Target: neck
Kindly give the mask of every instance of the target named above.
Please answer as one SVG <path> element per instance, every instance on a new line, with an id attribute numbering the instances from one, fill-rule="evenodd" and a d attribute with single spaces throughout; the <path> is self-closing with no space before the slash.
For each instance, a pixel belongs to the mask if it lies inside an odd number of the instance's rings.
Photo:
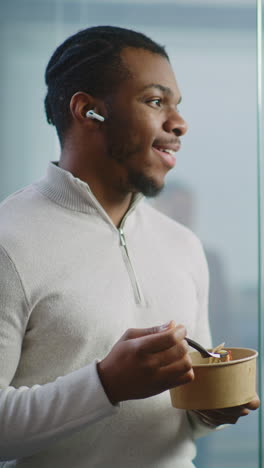
<path id="1" fill-rule="evenodd" d="M 133 195 L 129 194 L 129 197 L 118 203 L 114 203 L 114 202 L 108 199 L 101 198 L 97 197 L 95 193 L 93 192 L 96 197 L 101 205 L 107 213 L 115 225 L 115 226 L 119 227 L 124 216 L 130 207 L 132 196 Z"/>
<path id="2" fill-rule="evenodd" d="M 116 188 L 111 179 L 111 172 L 104 167 L 99 168 L 92 165 L 87 166 L 87 162 L 84 164 L 73 162 L 73 158 L 69 158 L 63 153 L 58 165 L 63 169 L 69 171 L 76 177 L 88 184 L 93 194 L 113 222 L 118 228 L 125 214 L 128 210 L 132 199 L 132 192 L 124 193 Z M 100 179 L 98 176 L 100 173 Z"/>

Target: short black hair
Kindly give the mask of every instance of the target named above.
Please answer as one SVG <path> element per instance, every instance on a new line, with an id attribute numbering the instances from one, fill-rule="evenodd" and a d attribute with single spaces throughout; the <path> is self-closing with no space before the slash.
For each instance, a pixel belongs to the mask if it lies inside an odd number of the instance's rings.
<path id="1" fill-rule="evenodd" d="M 48 90 L 45 100 L 45 110 L 48 123 L 55 125 L 61 143 L 71 123 L 71 117 L 69 105 L 72 95 L 79 91 L 87 92 L 95 97 L 103 98 L 109 93 L 113 92 L 123 80 L 128 78 L 130 74 L 122 62 L 120 55 L 121 51 L 127 47 L 141 48 L 169 59 L 164 47 L 158 44 L 143 34 L 132 30 L 113 26 L 95 26 L 80 31 L 65 40 L 54 52 L 46 68 L 45 79 Z"/>

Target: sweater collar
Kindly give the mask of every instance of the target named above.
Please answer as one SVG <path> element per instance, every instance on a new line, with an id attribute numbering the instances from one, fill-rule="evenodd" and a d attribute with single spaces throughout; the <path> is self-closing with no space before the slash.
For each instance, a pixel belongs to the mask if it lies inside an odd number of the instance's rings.
<path id="1" fill-rule="evenodd" d="M 54 161 L 49 163 L 45 177 L 35 184 L 37 190 L 58 204 L 68 209 L 85 213 L 93 213 L 98 212 L 104 219 L 113 224 L 111 219 L 93 194 L 88 184 L 76 177 L 71 173 L 59 167 L 57 162 Z M 141 193 L 134 195 L 129 209 L 125 216 L 126 217 L 134 210 L 137 205 L 144 197 Z"/>

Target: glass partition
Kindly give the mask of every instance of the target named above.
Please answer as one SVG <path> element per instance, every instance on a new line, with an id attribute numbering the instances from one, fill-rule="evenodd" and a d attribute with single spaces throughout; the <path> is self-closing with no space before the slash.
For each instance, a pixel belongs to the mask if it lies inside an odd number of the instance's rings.
<path id="1" fill-rule="evenodd" d="M 262 63 L 261 36 L 256 24 L 261 29 L 261 0 L 203 1 L 135 1 L 45 0 L 13 1 L 0 3 L 0 33 L 2 57 L 1 78 L 1 120 L 0 199 L 43 175 L 49 160 L 58 159 L 59 149 L 54 130 L 45 123 L 43 102 L 45 94 L 44 70 L 51 53 L 66 37 L 82 28 L 99 24 L 110 24 L 139 30 L 166 46 L 183 96 L 180 110 L 189 125 L 189 131 L 182 141 L 182 149 L 178 155 L 176 169 L 168 176 L 166 188 L 157 200 L 150 200 L 156 207 L 194 230 L 202 240 L 207 256 L 210 273 L 210 318 L 214 345 L 225 341 L 226 345 L 259 349 L 260 390 L 263 365 L 263 305 L 264 267 L 262 258 L 264 189 L 263 178 L 263 130 Z M 197 468 L 262 468 L 262 418 L 260 410 L 241 420 L 237 424 L 198 440 L 198 454 L 195 461 Z"/>
<path id="2" fill-rule="evenodd" d="M 263 214 L 264 202 L 264 115 L 263 111 L 264 107 L 263 86 L 264 85 L 263 78 L 264 51 L 263 42 L 263 20 L 264 0 L 257 0 L 257 150 L 258 172 L 258 248 L 259 252 L 258 263 L 259 278 L 258 299 L 258 305 L 259 309 L 258 316 L 258 346 L 260 357 L 258 362 L 259 392 L 261 400 L 263 402 L 264 376 L 264 303 L 264 259 L 263 254 L 264 232 L 264 218 Z M 264 421 L 263 410 L 259 411 L 259 467 L 262 467 L 264 463 L 264 451 L 263 428 Z"/>

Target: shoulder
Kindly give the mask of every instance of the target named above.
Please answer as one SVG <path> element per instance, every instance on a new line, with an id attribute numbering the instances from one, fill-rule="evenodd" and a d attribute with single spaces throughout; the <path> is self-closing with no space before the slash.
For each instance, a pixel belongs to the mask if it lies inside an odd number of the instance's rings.
<path id="1" fill-rule="evenodd" d="M 200 238 L 189 228 L 166 215 L 161 212 L 152 206 L 147 202 L 143 202 L 141 208 L 141 215 L 144 219 L 146 225 L 151 226 L 155 225 L 155 229 L 153 229 L 153 233 L 162 236 L 161 239 L 166 239 L 169 243 L 170 241 L 177 245 L 184 245 L 188 248 L 191 248 L 192 251 L 197 251 L 198 254 L 203 254 L 203 247 Z"/>
<path id="2" fill-rule="evenodd" d="M 175 261 L 185 269 L 191 275 L 199 290 L 206 290 L 208 286 L 209 277 L 207 260 L 201 240 L 192 230 L 157 210 L 148 203 L 142 203 L 140 216 L 143 225 L 144 237 L 148 240 L 149 246 L 155 253 L 159 252 L 167 262 Z"/>
<path id="3" fill-rule="evenodd" d="M 35 184 L 31 184 L 13 193 L 4 199 L 0 204 L 0 217 L 5 216 L 14 212 L 19 212 L 19 208 L 27 203 L 27 201 L 36 195 Z"/>
<path id="4" fill-rule="evenodd" d="M 1 245 L 8 250 L 8 245 L 19 241 L 19 239 L 23 239 L 34 225 L 37 215 L 38 214 L 42 196 L 36 191 L 34 184 L 32 184 L 13 193 L 0 203 L 0 245 Z"/>

